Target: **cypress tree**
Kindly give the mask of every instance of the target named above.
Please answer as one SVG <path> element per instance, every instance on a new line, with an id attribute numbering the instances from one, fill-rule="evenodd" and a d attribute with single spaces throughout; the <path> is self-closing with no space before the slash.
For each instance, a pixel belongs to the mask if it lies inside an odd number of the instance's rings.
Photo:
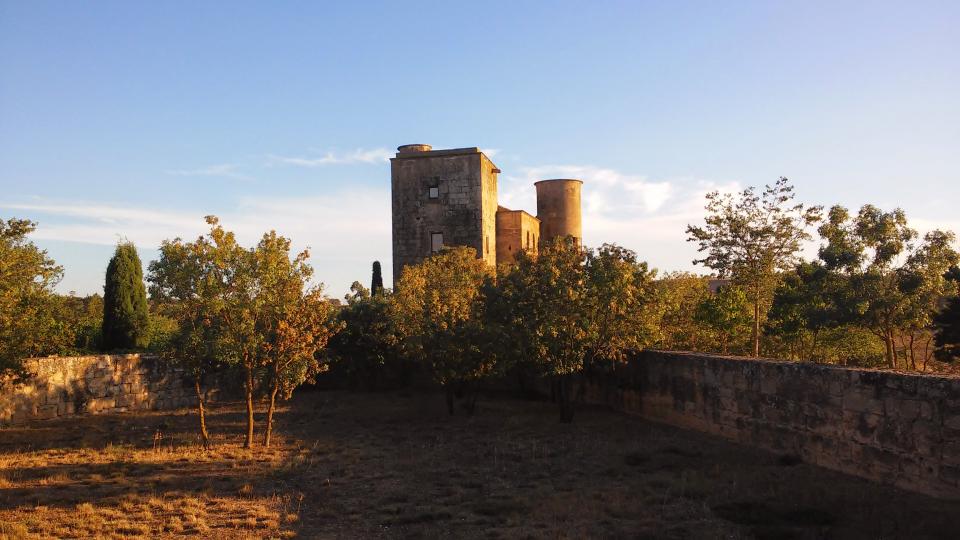
<path id="1" fill-rule="evenodd" d="M 104 310 L 102 326 L 103 345 L 105 350 L 145 348 L 149 343 L 149 325 L 147 301 L 141 262 L 134 245 L 130 242 L 119 243 L 107 269 L 104 290 Z"/>
<path id="2" fill-rule="evenodd" d="M 381 270 L 381 263 L 378 261 L 374 261 L 372 269 L 371 295 L 375 296 L 382 293 L 384 288 Z"/>

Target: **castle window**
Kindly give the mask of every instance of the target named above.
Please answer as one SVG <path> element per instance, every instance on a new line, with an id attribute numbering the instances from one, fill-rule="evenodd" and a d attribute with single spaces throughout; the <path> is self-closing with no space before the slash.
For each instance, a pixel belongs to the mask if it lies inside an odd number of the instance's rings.
<path id="1" fill-rule="evenodd" d="M 431 252 L 439 252 L 443 247 L 443 234 L 439 232 L 432 232 L 431 235 Z"/>
<path id="2" fill-rule="evenodd" d="M 485 238 L 485 253 L 488 254 L 489 254 L 489 238 L 487 235 Z"/>
<path id="3" fill-rule="evenodd" d="M 428 190 L 428 195 L 429 199 L 438 199 L 439 197 L 439 188 L 436 186 L 431 186 Z"/>

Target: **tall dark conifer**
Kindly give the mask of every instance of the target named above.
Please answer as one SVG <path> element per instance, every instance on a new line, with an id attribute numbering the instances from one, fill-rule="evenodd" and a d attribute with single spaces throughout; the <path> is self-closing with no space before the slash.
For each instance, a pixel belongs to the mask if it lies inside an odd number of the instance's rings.
<path id="1" fill-rule="evenodd" d="M 381 263 L 378 261 L 374 261 L 372 269 L 371 294 L 373 296 L 381 294 L 384 288 L 381 270 Z"/>
<path id="2" fill-rule="evenodd" d="M 105 350 L 130 349 L 145 348 L 149 343 L 149 323 L 145 284 L 144 285 L 141 261 L 133 244 L 128 241 L 118 245 L 107 269 L 104 290 L 104 313 L 102 325 L 103 345 Z"/>

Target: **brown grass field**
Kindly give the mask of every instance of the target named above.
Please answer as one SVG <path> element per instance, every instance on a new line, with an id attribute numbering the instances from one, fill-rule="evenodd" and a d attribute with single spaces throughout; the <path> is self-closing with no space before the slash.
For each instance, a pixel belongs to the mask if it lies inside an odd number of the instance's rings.
<path id="1" fill-rule="evenodd" d="M 210 420 L 217 447 L 208 453 L 198 448 L 192 411 L 105 415 L 43 422 L 0 430 L 0 538 L 158 538 L 189 535 L 199 538 L 334 538 L 338 537 L 479 538 L 956 538 L 960 533 L 960 504 L 903 492 L 706 436 L 655 424 L 595 407 L 581 407 L 572 425 L 559 424 L 553 404 L 502 397 L 481 401 L 476 416 L 447 416 L 441 395 L 316 392 L 304 392 L 281 410 L 275 448 L 244 450 L 241 445 L 242 417 L 239 404 L 214 406 Z M 161 450 L 153 450 L 153 434 L 160 423 L 168 425 Z"/>

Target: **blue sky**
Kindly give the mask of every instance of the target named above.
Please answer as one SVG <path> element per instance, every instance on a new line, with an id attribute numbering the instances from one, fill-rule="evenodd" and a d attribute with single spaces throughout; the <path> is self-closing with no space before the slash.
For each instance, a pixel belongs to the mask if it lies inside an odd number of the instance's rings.
<path id="1" fill-rule="evenodd" d="M 662 270 L 692 270 L 693 246 L 683 241 L 685 224 L 701 219 L 704 193 L 791 178 L 805 203 L 903 207 L 917 229 L 960 227 L 960 2 L 391 2 L 387 3 L 255 2 L 0 2 L 0 217 L 27 217 L 40 223 L 32 238 L 66 268 L 60 291 L 99 292 L 112 245 L 122 236 L 136 242 L 146 265 L 162 239 L 201 234 L 204 214 L 216 214 L 248 244 L 271 227 L 312 250 L 316 276 L 337 297 L 355 280 L 369 281 L 370 262 L 379 258 L 390 269 L 389 157 L 398 145 L 423 141 L 437 148 L 475 146 L 486 149 L 501 169 L 501 202 L 534 211 L 533 180 L 571 175 L 584 179 L 585 243 L 619 242 Z"/>

